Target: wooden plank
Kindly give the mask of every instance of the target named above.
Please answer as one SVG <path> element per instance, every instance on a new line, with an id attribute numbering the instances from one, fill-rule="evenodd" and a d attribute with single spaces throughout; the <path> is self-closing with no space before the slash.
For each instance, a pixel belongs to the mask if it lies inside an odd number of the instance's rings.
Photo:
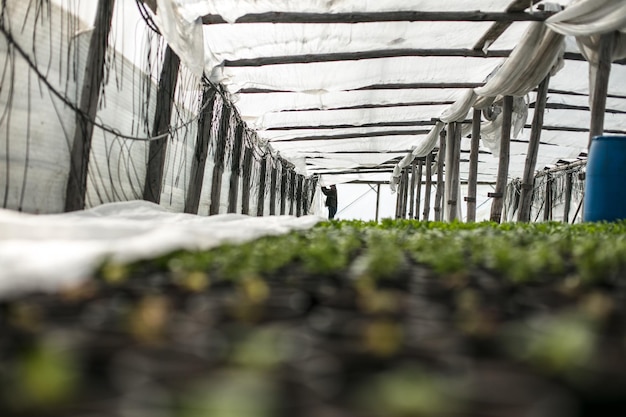
<path id="1" fill-rule="evenodd" d="M 104 64 L 113 13 L 116 0 L 101 0 L 98 2 L 95 23 L 95 27 L 90 41 L 79 105 L 80 112 L 76 113 L 75 129 L 70 156 L 70 167 L 67 184 L 64 211 L 84 210 L 85 204 L 88 170 L 94 125 L 93 121 L 96 117 L 101 88 L 104 76 Z"/>
<path id="2" fill-rule="evenodd" d="M 417 182 L 416 187 L 415 204 L 416 208 L 415 213 L 415 219 L 419 220 L 420 216 L 421 197 L 422 181 L 423 169 L 424 161 L 421 159 L 417 159 Z"/>
<path id="3" fill-rule="evenodd" d="M 604 123 L 608 86 L 610 75 L 612 57 L 612 53 L 614 45 L 614 34 L 612 32 L 601 35 L 599 49 L 599 61 L 597 67 L 590 64 L 590 75 L 594 80 L 593 90 L 590 98 L 591 106 L 591 121 L 589 135 L 589 147 L 590 149 L 593 137 L 602 135 L 604 132 Z"/>
<path id="4" fill-rule="evenodd" d="M 434 210 L 435 214 L 435 221 L 442 221 L 443 208 L 442 201 L 445 194 L 444 170 L 446 150 L 446 133 L 445 129 L 442 129 L 439 140 L 439 147 L 437 161 L 437 188 L 435 198 Z"/>
<path id="5" fill-rule="evenodd" d="M 497 21 L 509 22 L 522 21 L 544 21 L 554 13 L 547 12 L 536 12 L 532 14 L 520 12 L 493 12 L 471 11 L 389 11 L 391 12 L 335 13 L 309 13 L 287 12 L 270 12 L 255 14 L 246 14 L 236 19 L 235 23 L 241 24 L 246 23 L 317 24 L 349 24 L 373 22 L 424 22 L 447 21 L 469 21 L 474 22 Z M 229 23 L 218 15 L 206 15 L 202 17 L 202 24 L 224 24 Z"/>
<path id="6" fill-rule="evenodd" d="M 481 125 L 481 111 L 474 109 L 473 114 L 472 131 L 468 180 L 467 205 L 467 222 L 475 222 L 476 218 L 476 206 L 477 184 L 478 165 L 479 153 L 479 148 Z"/>
<path id="7" fill-rule="evenodd" d="M 504 99 L 502 128 L 498 171 L 496 183 L 495 192 L 500 196 L 493 197 L 490 216 L 490 220 L 497 223 L 501 222 L 503 206 L 503 195 L 507 186 L 508 176 L 508 172 L 510 157 L 509 153 L 510 148 L 511 125 L 513 102 L 513 96 L 505 96 Z"/>
<path id="8" fill-rule="evenodd" d="M 169 128 L 174 101 L 174 95 L 176 88 L 180 64 L 180 60 L 173 50 L 168 46 L 165 54 L 163 66 L 159 82 L 153 132 L 153 136 L 157 136 L 168 132 Z M 143 200 L 150 201 L 156 203 L 160 203 L 168 141 L 168 136 L 157 140 L 151 141 L 149 145 L 149 152 L 148 163 L 144 185 Z"/>
<path id="9" fill-rule="evenodd" d="M 257 204 L 257 216 L 260 217 L 264 215 L 265 205 L 265 197 L 267 177 L 267 171 L 268 157 L 264 156 L 261 161 L 261 165 L 259 183 L 259 190 Z"/>
<path id="10" fill-rule="evenodd" d="M 544 80 L 540 83 L 537 95 L 536 108 L 533 118 L 528 148 L 522 180 L 518 216 L 518 221 L 523 222 L 529 222 L 530 220 L 533 192 L 534 176 L 543 124 L 544 112 L 547 100 L 547 95 L 550 77 L 549 73 Z"/>
<path id="11" fill-rule="evenodd" d="M 229 187 L 228 209 L 228 213 L 237 213 L 237 207 L 239 188 L 239 182 L 241 174 L 241 169 L 242 161 L 241 161 L 244 138 L 244 123 L 238 120 L 236 123 L 231 159 L 231 171 Z"/>
<path id="12" fill-rule="evenodd" d="M 430 204 L 432 189 L 432 170 L 433 154 L 431 151 L 427 156 L 425 162 L 425 174 L 426 180 L 425 185 L 424 208 L 422 219 L 426 221 L 429 220 L 430 210 Z"/>
<path id="13" fill-rule="evenodd" d="M 186 195 L 184 211 L 186 213 L 197 214 L 198 212 L 203 182 L 209 143 L 211 140 L 212 118 L 216 95 L 216 90 L 210 86 L 206 86 L 203 93 L 202 102 L 202 110 L 199 116 L 198 125 L 198 131 L 192 163 L 189 182 Z"/>
<path id="14" fill-rule="evenodd" d="M 250 198 L 251 178 L 253 159 L 253 152 L 252 148 L 246 146 L 244 154 L 243 163 L 242 188 L 242 214 L 248 215 L 250 211 Z"/>
<path id="15" fill-rule="evenodd" d="M 571 206 L 571 202 L 573 187 L 573 174 L 570 170 L 566 174 L 566 186 L 564 200 L 564 206 L 563 223 L 569 223 L 569 214 Z"/>
<path id="16" fill-rule="evenodd" d="M 214 215 L 219 214 L 221 195 L 222 179 L 224 168 L 226 147 L 231 119 L 231 108 L 224 103 L 222 105 L 220 120 L 220 125 L 217 137 L 214 158 L 214 168 L 212 177 L 211 196 L 211 201 L 209 211 L 209 215 Z"/>
<path id="17" fill-rule="evenodd" d="M 315 63 L 347 61 L 370 59 L 380 59 L 400 57 L 468 57 L 491 58 L 507 58 L 510 54 L 511 50 L 500 50 L 484 52 L 471 49 L 449 49 L 440 48 L 436 49 L 390 49 L 366 51 L 337 53 L 294 55 L 261 57 L 233 60 L 225 60 L 223 63 L 225 67 L 258 67 L 272 65 Z"/>

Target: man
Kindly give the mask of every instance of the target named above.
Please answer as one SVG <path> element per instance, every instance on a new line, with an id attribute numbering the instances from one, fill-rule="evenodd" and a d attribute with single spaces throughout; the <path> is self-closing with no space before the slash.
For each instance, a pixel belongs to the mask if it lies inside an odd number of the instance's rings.
<path id="1" fill-rule="evenodd" d="M 334 217 L 337 211 L 337 206 L 338 202 L 337 195 L 337 190 L 335 185 L 331 185 L 330 188 L 324 187 L 321 188 L 322 192 L 326 195 L 326 200 L 325 205 L 328 207 L 329 217 L 330 220 L 334 219 Z"/>

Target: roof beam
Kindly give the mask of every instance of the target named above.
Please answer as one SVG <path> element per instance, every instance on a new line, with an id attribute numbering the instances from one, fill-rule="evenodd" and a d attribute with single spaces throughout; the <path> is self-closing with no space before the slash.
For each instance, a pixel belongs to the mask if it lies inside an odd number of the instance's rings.
<path id="1" fill-rule="evenodd" d="M 409 90 L 414 89 L 460 89 L 475 88 L 483 86 L 485 82 L 448 83 L 442 82 L 438 83 L 416 83 L 394 84 L 375 84 L 354 89 L 344 90 L 342 91 L 358 91 L 381 90 L 401 90 L 405 89 Z M 300 92 L 298 91 L 251 88 L 247 88 L 236 91 L 236 93 L 243 94 L 281 93 Z"/>
<path id="2" fill-rule="evenodd" d="M 308 13 L 286 12 L 272 12 L 242 15 L 233 23 L 272 23 L 295 24 L 348 24 L 378 22 L 406 22 L 429 21 L 464 21 L 481 22 L 490 21 L 503 22 L 526 21 L 544 21 L 554 13 L 547 12 L 536 12 L 532 14 L 521 12 L 492 12 L 470 11 L 456 11 L 446 12 L 436 11 L 432 12 L 418 11 L 396 11 L 392 12 L 348 13 Z M 222 24 L 229 23 L 220 15 L 207 15 L 202 17 L 203 24 Z"/>
<path id="3" fill-rule="evenodd" d="M 474 50 L 483 50 L 483 48 L 492 44 L 502 35 L 511 24 L 511 21 L 506 22 L 502 21 L 498 21 L 491 26 L 488 30 L 473 47 Z M 540 0 L 514 0 L 506 9 L 507 12 L 522 12 L 531 5 L 537 4 Z"/>
<path id="4" fill-rule="evenodd" d="M 265 131 L 279 131 L 298 130 L 321 129 L 338 129 L 353 128 L 388 127 L 399 127 L 422 126 L 434 126 L 436 122 L 432 120 L 419 120 L 417 121 L 382 122 L 378 123 L 352 124 L 326 125 L 306 126 L 296 126 L 274 127 L 263 129 Z"/>
<path id="5" fill-rule="evenodd" d="M 406 107 L 421 106 L 452 105 L 455 101 L 430 101 L 428 102 L 406 102 L 383 104 L 369 104 L 350 106 L 321 108 L 321 107 L 302 109 L 291 109 L 279 110 L 279 112 L 284 113 L 292 112 L 315 111 L 349 110 L 375 109 L 384 108 Z"/>
<path id="6" fill-rule="evenodd" d="M 270 140 L 270 143 L 276 143 L 293 142 L 317 140 L 338 140 L 353 139 L 378 137 L 395 136 L 418 135 L 425 135 L 429 133 L 431 129 L 420 129 L 418 130 L 405 130 L 381 132 L 370 132 L 357 134 L 353 133 L 334 135 L 315 135 L 298 137 L 281 140 Z"/>
<path id="7" fill-rule="evenodd" d="M 572 105 L 557 103 L 546 103 L 546 109 L 565 110 L 575 110 L 590 111 L 589 106 L 582 106 Z M 617 114 L 626 114 L 626 111 L 622 110 L 612 109 L 606 109 L 604 113 Z M 530 103 L 529 108 L 534 109 L 536 103 Z"/>
<path id="8" fill-rule="evenodd" d="M 545 126 L 545 124 L 541 130 L 553 131 L 574 132 L 585 133 L 589 133 L 589 128 L 563 127 L 557 126 Z M 609 134 L 626 135 L 626 131 L 621 130 L 617 130 L 605 129 L 604 132 Z M 530 125 L 525 125 L 524 128 L 530 128 Z"/>
<path id="9" fill-rule="evenodd" d="M 255 58 L 232 60 L 225 60 L 222 64 L 226 67 L 256 67 L 272 65 L 314 63 L 346 61 L 402 57 L 468 57 L 491 58 L 504 58 L 510 55 L 511 50 L 503 50 L 489 51 L 485 53 L 479 50 L 465 49 L 386 49 L 382 50 L 336 53 L 295 55 L 287 56 L 259 57 Z"/>

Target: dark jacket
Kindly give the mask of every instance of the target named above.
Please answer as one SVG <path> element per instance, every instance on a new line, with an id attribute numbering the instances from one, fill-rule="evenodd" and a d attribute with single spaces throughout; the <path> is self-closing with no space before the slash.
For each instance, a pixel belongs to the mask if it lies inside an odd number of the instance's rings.
<path id="1" fill-rule="evenodd" d="M 337 207 L 338 201 L 337 196 L 337 192 L 336 188 L 333 184 L 330 188 L 322 187 L 321 189 L 324 194 L 327 198 L 326 199 L 325 205 L 329 207 Z"/>

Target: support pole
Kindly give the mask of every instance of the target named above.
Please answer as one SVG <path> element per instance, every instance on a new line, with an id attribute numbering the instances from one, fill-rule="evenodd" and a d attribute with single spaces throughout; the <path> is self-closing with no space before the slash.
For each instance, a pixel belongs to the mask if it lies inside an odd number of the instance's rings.
<path id="1" fill-rule="evenodd" d="M 66 190 L 65 207 L 66 212 L 84 209 L 85 205 L 89 159 L 94 126 L 92 122 L 96 117 L 101 88 L 104 77 L 104 65 L 115 2 L 115 0 L 100 0 L 98 4 L 94 30 L 90 42 L 81 94 L 79 107 L 80 111 L 76 115 L 76 123 L 70 158 L 70 168 Z"/>
<path id="2" fill-rule="evenodd" d="M 404 175 L 404 183 L 403 196 L 402 207 L 401 218 L 406 218 L 408 206 L 409 188 L 409 170 L 405 168 Z"/>
<path id="3" fill-rule="evenodd" d="M 233 143 L 233 148 L 231 158 L 231 171 L 229 187 L 228 213 L 237 213 L 237 204 L 239 188 L 239 181 L 241 173 L 241 156 L 244 139 L 244 127 L 243 122 L 237 120 L 235 130 L 235 135 Z"/>
<path id="4" fill-rule="evenodd" d="M 614 46 L 614 35 L 612 31 L 611 33 L 601 35 L 599 47 L 599 60 L 597 67 L 590 63 L 590 80 L 593 80 L 593 88 L 591 92 L 590 104 L 591 110 L 591 119 L 589 143 L 590 148 L 592 138 L 603 134 L 604 128 L 604 121 L 606 106 L 606 101 L 611 68 L 612 54 Z"/>
<path id="5" fill-rule="evenodd" d="M 296 190 L 296 195 L 295 199 L 296 207 L 296 214 L 297 218 L 302 216 L 303 201 L 304 200 L 303 195 L 303 178 L 302 174 L 297 176 L 296 185 L 297 183 Z"/>
<path id="6" fill-rule="evenodd" d="M 379 221 L 379 217 L 380 199 L 380 188 L 381 188 L 380 184 L 377 184 L 377 188 L 376 195 L 377 195 L 376 204 L 375 221 L 377 222 Z"/>
<path id="7" fill-rule="evenodd" d="M 214 215 L 219 214 L 221 196 L 222 180 L 224 167 L 227 138 L 229 132 L 231 116 L 231 109 L 224 103 L 222 103 L 219 132 L 218 130 L 214 159 L 214 166 L 212 178 L 211 195 L 211 200 L 209 212 L 210 215 Z"/>
<path id="8" fill-rule="evenodd" d="M 417 179 L 416 183 L 415 204 L 416 207 L 415 212 L 415 219 L 419 220 L 420 216 L 421 196 L 422 182 L 423 168 L 424 162 L 421 158 L 417 162 Z"/>
<path id="9" fill-rule="evenodd" d="M 174 101 L 174 94 L 177 82 L 180 64 L 180 60 L 173 50 L 168 46 L 166 50 L 163 67 L 161 74 L 157 96 L 157 100 L 153 131 L 154 136 L 161 135 L 167 133 L 169 128 Z M 144 200 L 153 202 L 159 204 L 161 195 L 164 174 L 164 170 L 169 137 L 167 136 L 150 142 L 149 147 L 149 154 L 143 196 Z"/>
<path id="10" fill-rule="evenodd" d="M 243 167 L 242 190 L 242 214 L 250 215 L 250 198 L 251 178 L 253 159 L 253 151 L 251 147 L 246 147 L 244 154 Z"/>
<path id="11" fill-rule="evenodd" d="M 395 218 L 398 219 L 400 218 L 402 202 L 403 201 L 403 197 L 404 183 L 403 185 L 404 177 L 404 170 L 403 170 L 400 176 L 399 182 L 397 186 L 397 196 L 396 203 Z"/>
<path id="12" fill-rule="evenodd" d="M 544 80 L 539 84 L 534 114 L 532 123 L 530 136 L 521 187 L 520 206 L 518 213 L 518 221 L 523 222 L 529 222 L 530 220 L 532 202 L 534 177 L 541 134 L 549 84 L 550 75 L 548 74 Z"/>
<path id="13" fill-rule="evenodd" d="M 424 204 L 424 208 L 422 220 L 427 221 L 429 220 L 430 210 L 430 204 L 432 189 L 432 170 L 433 154 L 431 151 L 426 157 L 425 166 L 426 164 L 425 174 L 426 178 L 425 189 Z"/>
<path id="14" fill-rule="evenodd" d="M 481 110 L 474 109 L 472 123 L 472 132 L 470 152 L 469 162 L 468 189 L 466 200 L 467 204 L 467 222 L 476 222 L 476 216 L 477 178 L 478 169 L 479 147 L 481 124 Z"/>
<path id="15" fill-rule="evenodd" d="M 259 184 L 259 191 L 257 205 L 257 216 L 262 217 L 264 214 L 265 198 L 265 194 L 267 170 L 268 158 L 264 156 L 261 161 L 261 166 Z"/>
<path id="16" fill-rule="evenodd" d="M 438 154 L 437 159 L 437 188 L 435 198 L 435 205 L 434 209 L 435 213 L 435 221 L 442 221 L 443 208 L 442 201 L 445 194 L 444 171 L 445 160 L 446 150 L 446 133 L 444 129 L 440 133 L 440 137 Z"/>
<path id="17" fill-rule="evenodd" d="M 288 177 L 288 172 L 285 172 L 285 167 L 286 166 L 282 165 L 281 170 L 281 184 L 280 207 L 280 214 L 284 216 L 286 209 L 286 205 Z"/>
<path id="18" fill-rule="evenodd" d="M 277 160 L 272 161 L 273 166 L 271 170 L 270 183 L 270 208 L 269 206 L 270 215 L 276 215 L 276 203 L 278 192 L 278 169 Z"/>
<path id="19" fill-rule="evenodd" d="M 503 198 L 507 183 L 510 154 L 510 143 L 511 127 L 513 100 L 513 96 L 505 96 L 504 99 L 502 128 L 500 148 L 500 153 L 498 171 L 495 192 L 488 195 L 493 198 L 491 209 L 490 220 L 497 223 L 501 222 L 503 206 Z"/>
<path id="20" fill-rule="evenodd" d="M 214 104 L 215 103 L 216 91 L 212 87 L 206 86 L 203 93 L 202 102 L 202 110 L 199 116 L 198 127 L 198 132 L 191 169 L 190 178 L 186 195 L 184 213 L 198 214 L 199 205 L 203 182 L 209 143 L 211 139 L 212 119 Z"/>
<path id="21" fill-rule="evenodd" d="M 460 147 L 461 133 L 461 128 L 459 124 L 455 122 L 448 124 L 448 140 L 446 158 L 446 181 L 447 221 L 454 221 L 457 217 L 457 212 L 459 184 Z"/>
<path id="22" fill-rule="evenodd" d="M 308 215 L 309 213 L 309 200 L 311 181 L 308 179 L 303 179 L 302 203 L 302 214 L 304 215 Z"/>
<path id="23" fill-rule="evenodd" d="M 289 215 L 294 215 L 295 213 L 294 206 L 296 202 L 296 172 L 292 169 L 290 173 L 289 184 Z"/>
<path id="24" fill-rule="evenodd" d="M 569 223 L 569 214 L 571 206 L 571 202 L 573 187 L 573 173 L 568 171 L 566 174 L 566 186 L 564 200 L 564 204 L 563 223 Z"/>
<path id="25" fill-rule="evenodd" d="M 409 210 L 409 218 L 413 219 L 415 212 L 415 204 L 416 170 L 416 165 L 417 161 L 415 159 L 411 164 L 411 176 L 410 187 Z"/>
<path id="26" fill-rule="evenodd" d="M 552 220 L 552 214 L 553 192 L 552 194 L 553 177 L 551 173 L 546 173 L 546 183 L 545 196 L 544 211 L 544 215 L 543 220 L 548 221 Z"/>

